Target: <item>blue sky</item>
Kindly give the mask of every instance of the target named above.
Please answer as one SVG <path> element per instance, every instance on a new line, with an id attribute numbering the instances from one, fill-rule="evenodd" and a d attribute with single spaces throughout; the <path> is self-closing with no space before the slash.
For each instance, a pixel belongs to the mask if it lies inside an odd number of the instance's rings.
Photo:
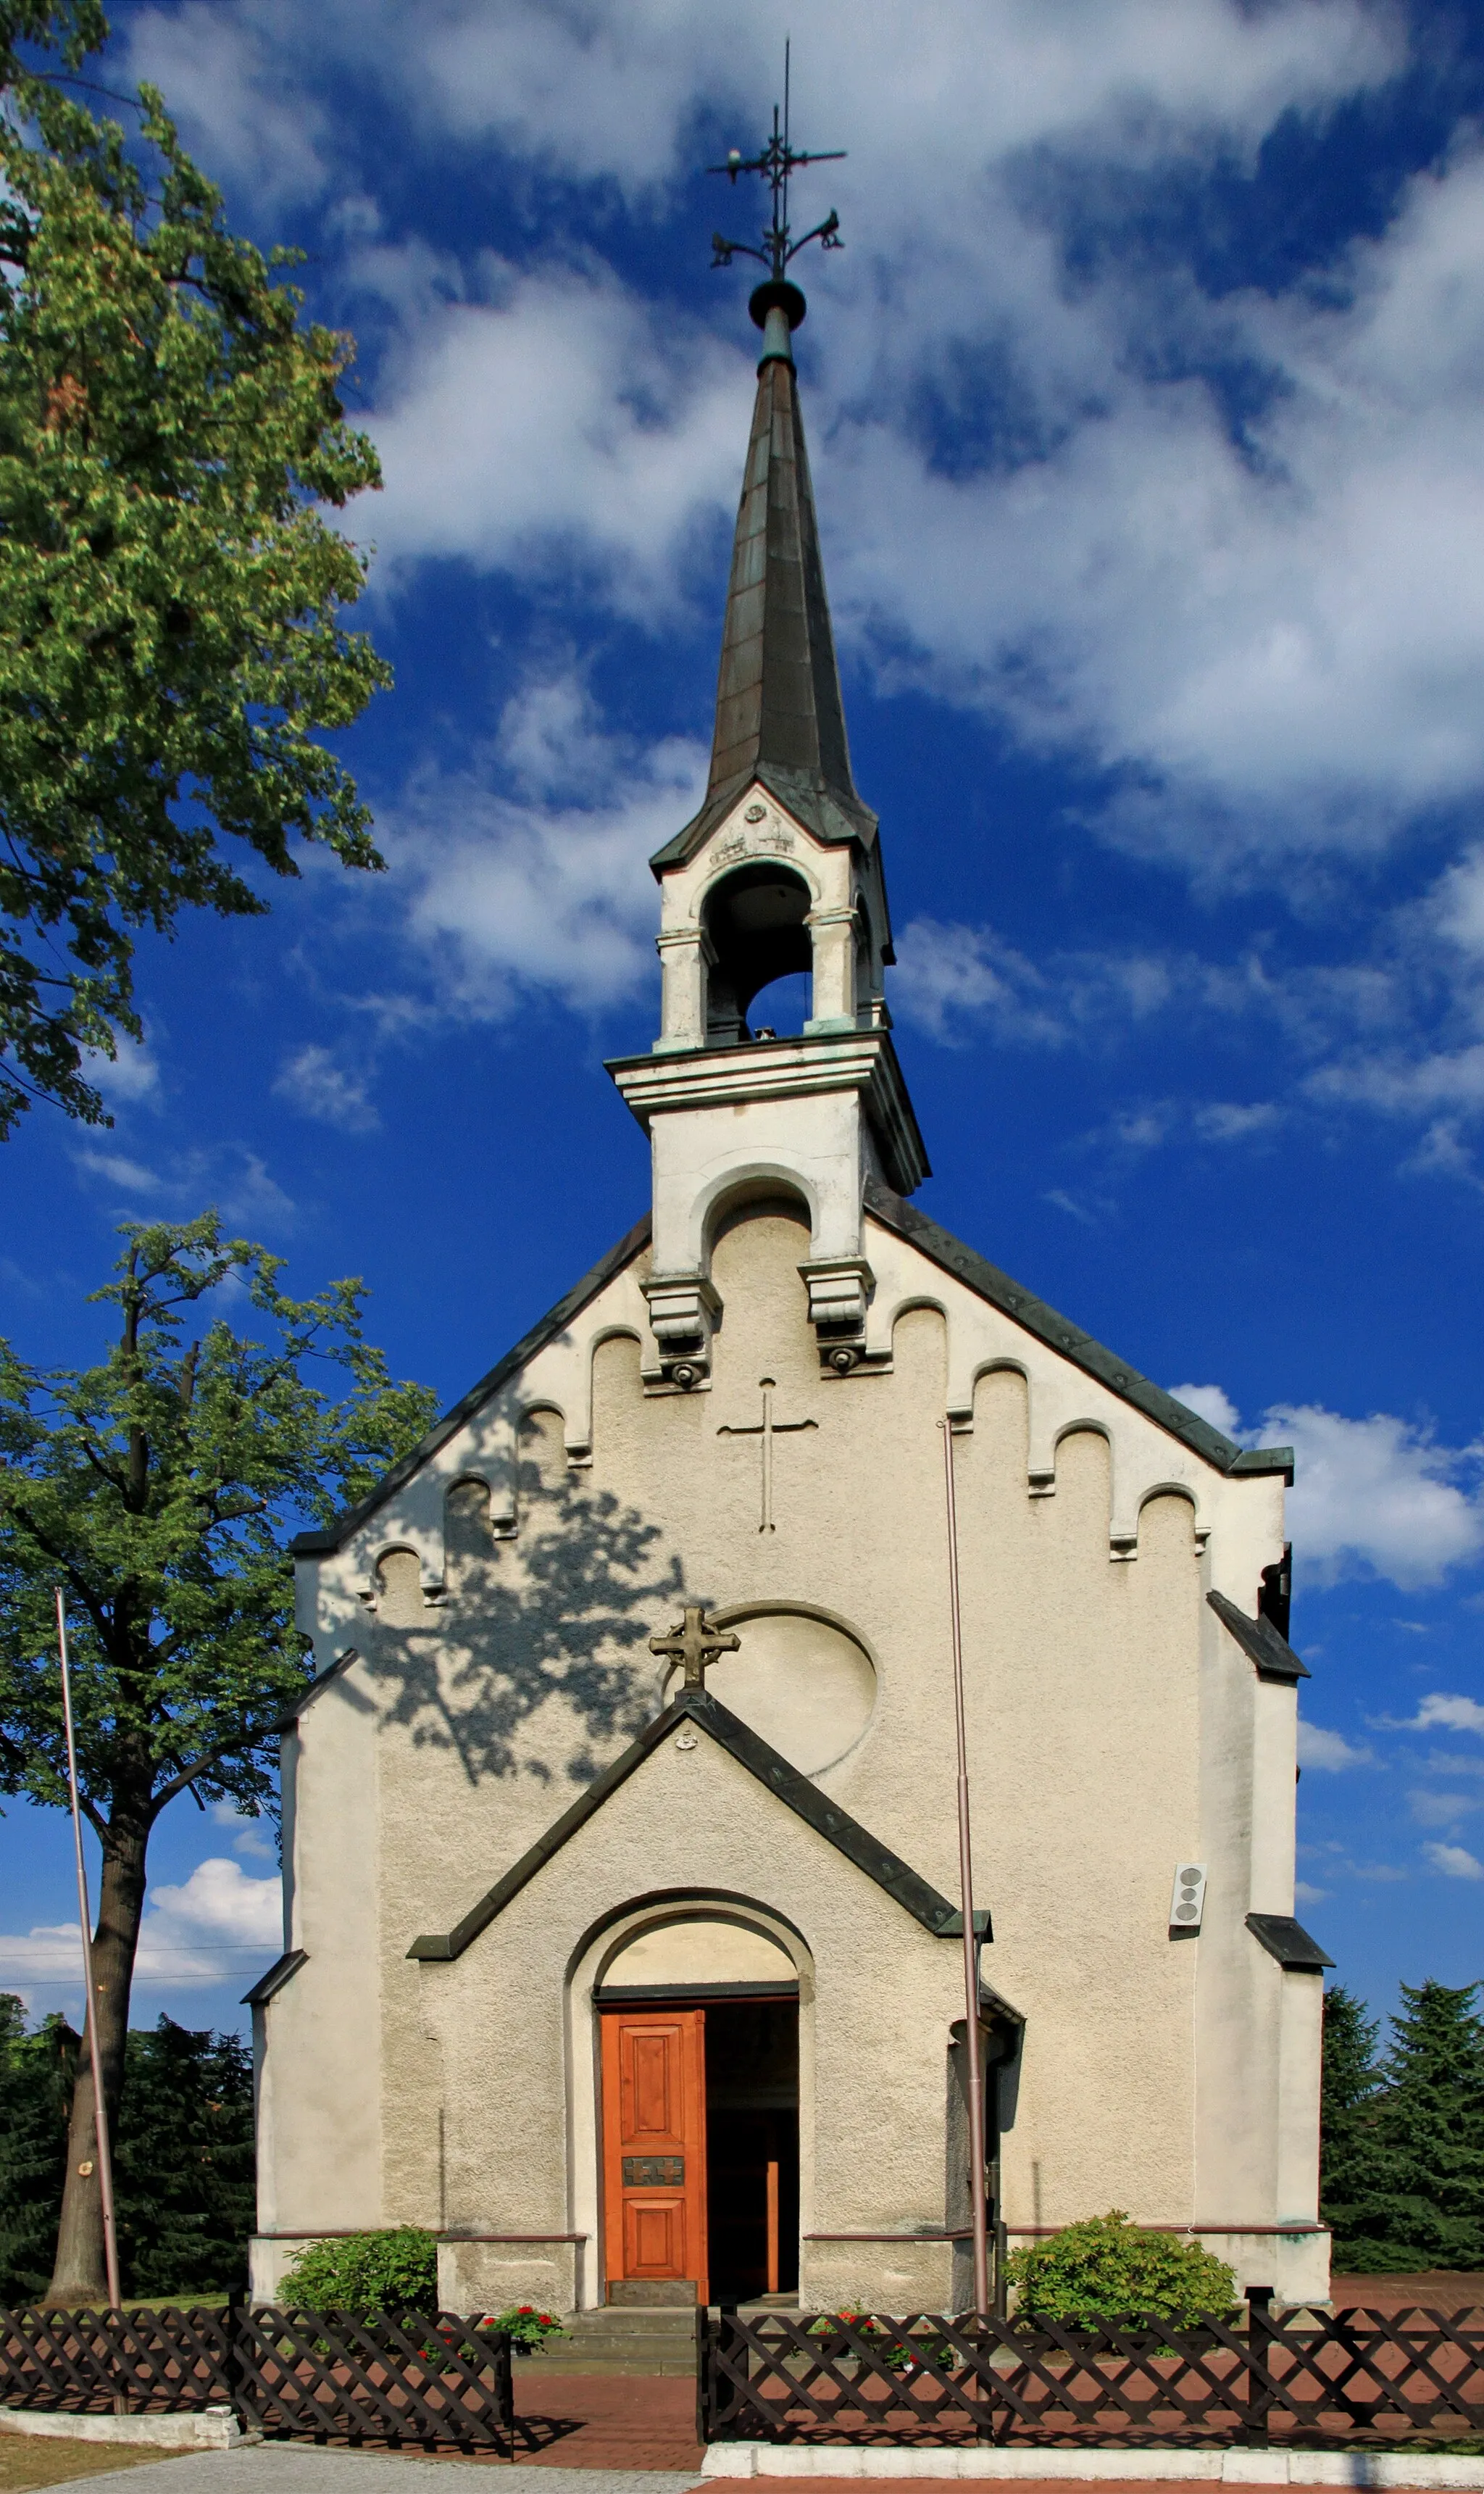
<path id="1" fill-rule="evenodd" d="M 0 1324 L 39 1361 L 91 1356 L 114 1222 L 210 1202 L 288 1258 L 290 1287 L 359 1272 L 393 1366 L 453 1398 L 631 1222 L 647 1199 L 646 1151 L 600 1061 L 650 1043 L 658 999 L 649 852 L 689 815 L 704 772 L 726 562 L 754 381 L 745 270 L 709 272 L 709 234 L 760 209 L 696 169 L 762 137 L 792 31 L 796 138 L 851 153 L 801 185 L 796 209 L 839 208 L 847 250 L 812 262 L 799 356 L 858 784 L 880 812 L 900 958 L 892 991 L 900 1050 L 935 1168 L 924 1207 L 1140 1367 L 1240 1433 L 1297 1445 L 1295 1641 L 1308 1660 L 1301 1915 L 1378 2008 L 1404 1978 L 1473 1979 L 1484 1919 L 1484 1359 L 1477 1307 L 1484 1172 L 1484 23 L 1477 10 L 1318 0 L 919 0 L 862 13 L 835 0 L 729 12 L 675 0 L 189 0 L 117 11 L 107 80 L 156 79 L 245 230 L 305 247 L 311 306 L 361 341 L 353 402 L 381 447 L 386 488 L 348 516 L 378 556 L 362 615 L 398 677 L 346 742 L 391 869 L 359 879 L 312 855 L 263 922 L 190 921 L 137 962 L 149 1044 L 105 1071 L 117 1123 L 102 1135 L 36 1110 L 0 1162 Z M 223 2023 L 277 1943 L 269 1837 L 180 1804 L 160 1831 L 137 2015 Z M 76 2008 L 66 1827 L 16 1806 L 0 1826 L 0 1982 Z"/>

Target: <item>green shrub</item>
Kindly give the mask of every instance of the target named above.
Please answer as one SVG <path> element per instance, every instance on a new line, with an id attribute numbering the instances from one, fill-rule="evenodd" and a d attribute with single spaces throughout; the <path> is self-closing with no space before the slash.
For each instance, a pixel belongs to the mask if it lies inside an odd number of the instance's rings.
<path id="1" fill-rule="evenodd" d="M 1016 2293 L 1018 2316 L 1077 2324 L 1151 2316 L 1188 2324 L 1208 2313 L 1226 2313 L 1236 2299 L 1233 2270 L 1196 2243 L 1135 2227 L 1123 2210 L 1070 2225 L 1051 2238 L 1013 2252 L 1007 2266 L 1008 2280 Z"/>
<path id="2" fill-rule="evenodd" d="M 438 2311 L 437 2247 L 435 2235 L 422 2229 L 407 2226 L 396 2229 L 357 2234 L 315 2243 L 295 2256 L 285 2275 L 280 2292 L 282 2300 L 314 2311 L 340 2311 L 364 2319 L 378 2313 L 419 2312 L 432 2315 Z"/>

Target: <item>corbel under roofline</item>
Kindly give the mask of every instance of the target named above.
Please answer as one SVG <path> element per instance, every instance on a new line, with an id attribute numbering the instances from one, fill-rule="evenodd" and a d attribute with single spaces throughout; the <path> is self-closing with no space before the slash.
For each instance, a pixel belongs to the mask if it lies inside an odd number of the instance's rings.
<path id="1" fill-rule="evenodd" d="M 450 1932 L 419 1935 L 407 1952 L 409 1959 L 432 1964 L 456 1960 L 652 1752 L 682 1723 L 692 1720 L 790 1809 L 937 1938 L 957 1938 L 963 1932 L 961 1912 L 705 1689 L 684 1689 L 469 1911 Z M 992 1939 L 988 1914 L 975 1912 L 986 1940 Z"/>

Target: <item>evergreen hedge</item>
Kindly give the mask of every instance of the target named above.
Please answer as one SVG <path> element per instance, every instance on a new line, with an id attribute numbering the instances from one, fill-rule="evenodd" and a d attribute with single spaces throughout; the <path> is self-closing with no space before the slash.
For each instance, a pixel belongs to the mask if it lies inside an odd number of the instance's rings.
<path id="1" fill-rule="evenodd" d="M 121 2277 L 126 2297 L 187 2302 L 204 2296 L 246 2290 L 246 2241 L 256 2219 L 251 2056 L 235 2035 L 184 2028 L 164 2015 L 153 2029 L 130 2031 L 114 2161 Z M 27 2304 L 44 2296 L 50 2278 L 60 2206 L 68 2123 L 79 2038 L 60 2016 L 50 2016 L 28 2033 L 21 2000 L 0 1992 L 0 2304 Z"/>

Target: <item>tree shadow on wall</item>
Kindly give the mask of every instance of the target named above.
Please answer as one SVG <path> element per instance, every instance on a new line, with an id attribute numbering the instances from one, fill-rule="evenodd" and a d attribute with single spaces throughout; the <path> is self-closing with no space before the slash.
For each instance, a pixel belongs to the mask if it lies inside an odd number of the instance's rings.
<path id="1" fill-rule="evenodd" d="M 377 1631 L 366 1661 L 382 1693 L 383 1722 L 407 1727 L 415 1745 L 454 1751 L 470 1784 L 526 1772 L 549 1781 L 558 1771 L 579 1783 L 592 1780 L 619 1742 L 634 1739 L 659 1709 L 658 1686 L 648 1637 L 669 1626 L 684 1591 L 680 1559 L 661 1555 L 662 1531 L 607 1492 L 589 1490 L 549 1458 L 522 1457 L 518 1476 L 518 1533 L 497 1540 L 489 1522 L 489 1492 L 478 1482 L 460 1483 L 448 1496 L 446 1597 L 427 1603 L 410 1553 L 383 1562 Z M 573 1747 L 560 1767 L 524 1750 L 520 1735 L 536 1713 L 556 1698 L 566 1709 Z"/>

